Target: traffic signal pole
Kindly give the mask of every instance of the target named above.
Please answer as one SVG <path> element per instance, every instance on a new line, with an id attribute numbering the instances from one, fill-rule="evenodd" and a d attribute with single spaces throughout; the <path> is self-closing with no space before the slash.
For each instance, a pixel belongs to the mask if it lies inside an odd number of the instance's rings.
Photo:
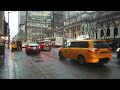
<path id="1" fill-rule="evenodd" d="M 28 11 L 26 11 L 26 19 L 25 26 L 26 38 L 26 43 L 27 41 L 27 21 L 28 15 Z"/>

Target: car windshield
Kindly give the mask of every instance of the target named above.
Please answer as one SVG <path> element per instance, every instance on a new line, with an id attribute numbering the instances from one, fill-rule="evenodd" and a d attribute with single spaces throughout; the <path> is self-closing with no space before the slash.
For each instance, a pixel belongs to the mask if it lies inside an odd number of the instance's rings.
<path id="1" fill-rule="evenodd" d="M 43 43 L 48 44 L 50 43 L 46 41 L 46 42 Z"/>
<path id="2" fill-rule="evenodd" d="M 40 42 L 39 44 L 44 44 L 44 42 Z"/>
<path id="3" fill-rule="evenodd" d="M 29 43 L 28 46 L 40 46 L 36 43 Z"/>
<path id="4" fill-rule="evenodd" d="M 50 44 L 50 42 L 46 41 L 45 42 L 41 42 L 38 44 Z"/>
<path id="5" fill-rule="evenodd" d="M 110 46 L 105 42 L 93 42 L 94 46 L 94 48 L 109 48 Z"/>

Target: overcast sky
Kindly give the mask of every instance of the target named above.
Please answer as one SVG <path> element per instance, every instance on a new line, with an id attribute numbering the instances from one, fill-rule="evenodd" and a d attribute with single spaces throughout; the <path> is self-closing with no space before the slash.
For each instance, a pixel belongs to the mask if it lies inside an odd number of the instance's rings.
<path id="1" fill-rule="evenodd" d="M 9 11 L 9 12 L 13 12 L 11 13 L 9 13 L 9 20 L 10 32 L 11 38 L 15 36 L 18 32 L 18 11 Z M 6 22 L 8 22 L 8 11 L 6 11 L 5 12 L 5 18 Z"/>

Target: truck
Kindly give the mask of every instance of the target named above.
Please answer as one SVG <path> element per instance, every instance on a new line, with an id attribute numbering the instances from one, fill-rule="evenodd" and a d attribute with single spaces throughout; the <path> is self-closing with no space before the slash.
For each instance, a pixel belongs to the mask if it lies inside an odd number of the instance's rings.
<path id="1" fill-rule="evenodd" d="M 64 38 L 62 37 L 56 37 L 55 40 L 55 47 L 59 47 L 63 46 L 64 42 Z"/>
<path id="2" fill-rule="evenodd" d="M 4 39 L 5 41 L 4 34 L 4 11 L 0 11 L 0 58 L 2 56 L 4 60 L 5 45 Z"/>

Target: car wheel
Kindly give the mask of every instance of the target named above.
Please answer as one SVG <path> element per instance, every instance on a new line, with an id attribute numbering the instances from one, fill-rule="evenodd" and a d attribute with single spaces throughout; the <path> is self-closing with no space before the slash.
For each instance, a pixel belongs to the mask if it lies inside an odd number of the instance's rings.
<path id="1" fill-rule="evenodd" d="M 39 51 L 35 54 L 38 55 L 40 54 L 40 51 Z"/>
<path id="2" fill-rule="evenodd" d="M 14 48 L 12 48 L 12 51 L 14 51 Z"/>
<path id="3" fill-rule="evenodd" d="M 26 52 L 27 55 L 30 55 L 28 54 L 30 53 Z"/>
<path id="4" fill-rule="evenodd" d="M 78 63 L 82 65 L 82 64 L 86 64 L 86 62 L 84 56 L 80 55 L 78 57 Z"/>
<path id="5" fill-rule="evenodd" d="M 59 59 L 64 59 L 64 57 L 62 53 L 63 52 L 59 52 Z"/>

